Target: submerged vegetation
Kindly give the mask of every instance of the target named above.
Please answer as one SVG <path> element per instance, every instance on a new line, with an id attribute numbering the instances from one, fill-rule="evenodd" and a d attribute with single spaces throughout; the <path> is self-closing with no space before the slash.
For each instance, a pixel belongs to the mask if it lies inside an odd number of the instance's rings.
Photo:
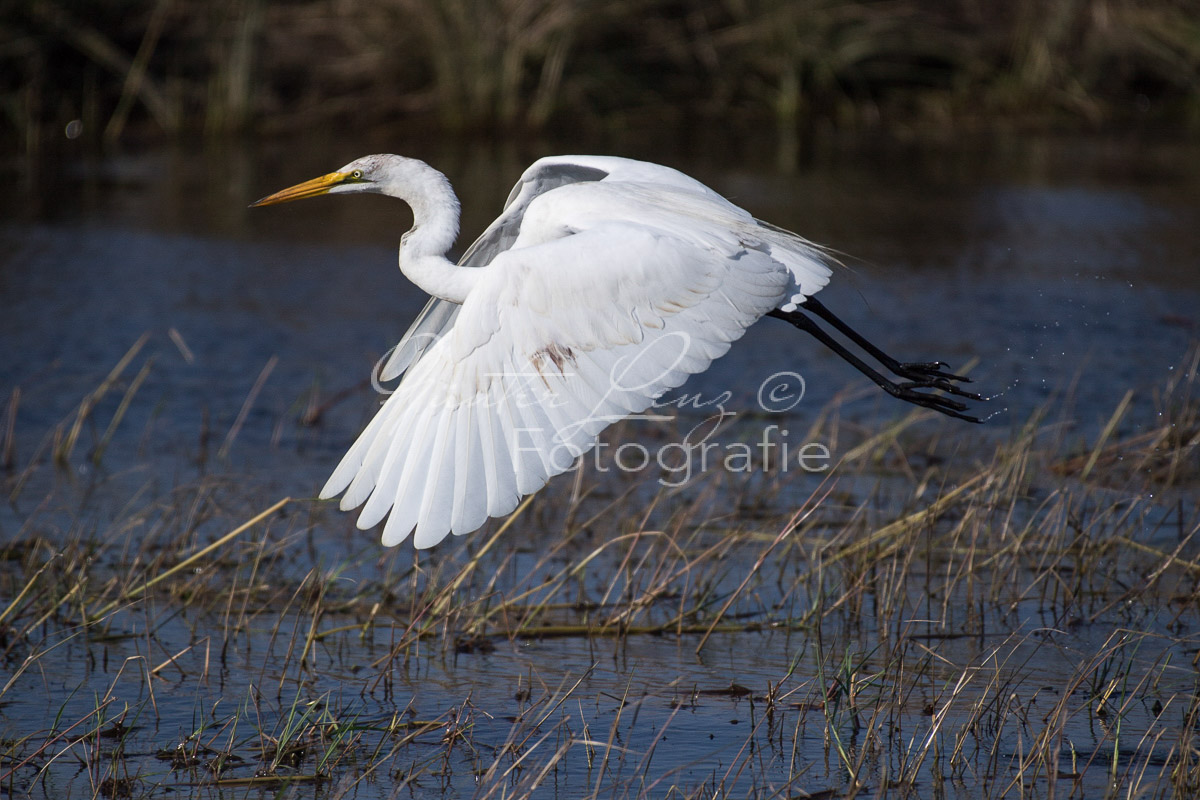
<path id="1" fill-rule="evenodd" d="M 67 0 L 26 0 L 2 5 L 0 63 L 4 135 L 31 149 L 51 135 L 119 140 L 131 126 L 172 136 L 194 131 L 276 130 L 371 123 L 425 130 L 558 129 L 579 133 L 714 120 L 730 131 L 769 128 L 790 136 L 810 125 L 944 127 L 1002 120 L 1081 126 L 1148 121 L 1200 125 L 1200 21 L 1190 0 L 1102 0 L 986 2 L 975 0 L 706 0 L 698 3 L 646 0 L 591 4 L 548 0 L 314 0 L 211 3 L 198 0 L 126 0 L 98 5 Z"/>
<path id="2" fill-rule="evenodd" d="M 20 525 L 0 546 L 0 790 L 9 796 L 144 797 L 170 790 L 214 798 L 231 789 L 277 791 L 302 782 L 318 797 L 474 796 L 655 797 L 955 796 L 1188 797 L 1200 792 L 1200 510 L 1200 350 L 1193 350 L 1151 398 L 1121 398 L 1107 423 L 1083 438 L 1069 423 L 1070 396 L 1060 397 L 1006 435 L 924 424 L 931 412 L 918 411 L 869 432 L 842 418 L 837 403 L 805 424 L 811 438 L 834 443 L 841 463 L 825 478 L 780 471 L 740 475 L 714 468 L 679 490 L 658 475 L 580 472 L 528 499 L 512 516 L 430 554 L 384 551 L 326 503 L 263 498 L 236 476 L 204 471 L 160 491 L 111 492 L 130 476 L 98 473 L 87 486 L 55 477 L 55 465 L 101 465 L 123 409 L 140 388 L 136 348 L 29 453 L 12 453 L 18 392 L 12 393 L 2 448 L 10 464 L 2 487 Z M 612 432 L 617 441 L 645 434 L 625 428 Z"/>

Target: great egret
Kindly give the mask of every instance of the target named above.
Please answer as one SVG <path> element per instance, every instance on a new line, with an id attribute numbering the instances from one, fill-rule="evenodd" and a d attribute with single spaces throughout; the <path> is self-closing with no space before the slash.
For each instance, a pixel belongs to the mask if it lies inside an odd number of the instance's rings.
<path id="1" fill-rule="evenodd" d="M 646 409 L 658 397 L 706 368 L 763 315 L 778 317 L 813 335 L 895 397 L 971 422 L 964 403 L 946 395 L 982 400 L 956 384 L 968 379 L 945 370 L 942 362 L 902 363 L 884 354 L 812 298 L 831 278 L 830 261 L 820 248 L 789 232 L 759 221 L 704 185 L 669 167 L 615 157 L 583 156 L 541 158 L 524 172 L 499 216 L 456 264 L 445 258 L 459 231 L 460 204 L 446 177 L 420 160 L 391 155 L 372 155 L 253 203 L 262 206 L 325 194 L 377 193 L 399 198 L 412 207 L 414 226 L 402 237 L 399 254 L 401 272 L 433 297 L 394 350 L 380 378 L 405 377 L 350 449 L 319 495 L 324 499 L 343 493 L 342 510 L 365 504 L 356 524 L 366 530 L 386 518 L 382 543 L 395 546 L 413 532 L 416 548 L 431 547 L 449 534 L 471 533 L 490 517 L 505 515 L 593 446 L 600 431 L 614 421 Z M 888 379 L 831 336 L 807 313 L 825 321 L 902 380 Z"/>

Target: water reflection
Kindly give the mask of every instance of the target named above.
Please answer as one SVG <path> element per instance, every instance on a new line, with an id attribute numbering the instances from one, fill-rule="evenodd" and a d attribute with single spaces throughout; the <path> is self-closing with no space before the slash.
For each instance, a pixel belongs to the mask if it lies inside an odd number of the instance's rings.
<path id="1" fill-rule="evenodd" d="M 425 301 L 395 268 L 395 246 L 409 219 L 401 204 L 386 198 L 340 199 L 250 212 L 246 203 L 289 183 L 325 172 L 365 152 L 397 149 L 443 168 L 463 196 L 466 239 L 489 223 L 536 146 L 328 140 L 214 150 L 175 149 L 49 166 L 7 203 L 0 239 L 1 385 L 22 390 L 14 427 L 17 466 L 38 463 L 0 517 L 6 537 L 65 537 L 83 522 L 106 540 L 180 549 L 179 532 L 205 542 L 268 497 L 312 495 L 378 402 L 361 383 Z M 1002 441 L 1050 398 L 1083 441 L 1102 428 L 1128 388 L 1138 388 L 1129 419 L 1141 425 L 1155 413 L 1153 393 L 1197 336 L 1200 152 L 1194 144 L 1130 150 L 1117 143 L 1049 140 L 952 151 L 899 147 L 817 148 L 793 175 L 775 172 L 772 156 L 708 148 L 639 154 L 681 167 L 762 217 L 855 256 L 822 298 L 844 318 L 906 359 L 936 355 L 973 368 L 984 391 L 1003 390 L 1007 414 L 979 433 L 946 428 L 946 440 Z M 207 679 L 176 706 L 162 699 L 153 745 L 189 735 L 198 708 L 250 702 L 262 692 L 281 719 L 300 688 L 381 727 L 394 717 L 435 718 L 453 706 L 470 718 L 482 750 L 501 746 L 523 704 L 578 682 L 588 700 L 554 718 L 563 737 L 614 738 L 631 754 L 621 778 L 633 789 L 651 761 L 692 786 L 717 783 L 742 747 L 762 748 L 764 784 L 783 785 L 797 761 L 814 766 L 829 754 L 822 723 L 837 686 L 821 636 L 854 643 L 858 660 L 846 674 L 874 692 L 901 682 L 873 654 L 900 640 L 930 643 L 907 716 L 897 722 L 900 747 L 958 673 L 945 664 L 979 663 L 999 649 L 994 632 L 1042 638 L 1047 646 L 1015 645 L 988 673 L 1029 704 L 1058 676 L 1104 649 L 1114 627 L 1087 622 L 1100 592 L 1083 569 L 1058 576 L 1072 598 L 1058 606 L 1018 581 L 936 597 L 916 581 L 897 593 L 867 591 L 864 606 L 833 617 L 837 631 L 815 629 L 806 616 L 830 589 L 811 578 L 810 554 L 797 549 L 772 564 L 743 611 L 782 625 L 746 634 L 717 633 L 697 658 L 693 637 L 532 638 L 394 653 L 397 631 L 385 625 L 314 647 L 312 664 L 293 671 L 284 630 L 304 630 L 314 619 L 261 586 L 245 598 L 269 598 Z M 568 524 L 565 510 L 546 503 L 494 567 L 500 592 L 524 588 L 561 603 L 552 619 L 564 626 L 591 612 L 596 598 L 637 596 L 644 589 L 622 566 L 653 543 L 608 549 L 568 588 L 580 602 L 567 602 L 532 579 L 568 568 L 573 557 L 636 526 L 668 531 L 689 503 L 721 520 L 774 519 L 821 486 L 820 476 L 791 477 L 760 508 L 750 486 L 716 475 L 656 504 L 657 489 L 618 476 L 583 498 L 571 513 L 596 520 L 575 550 L 546 553 Z M 319 620 L 331 628 L 394 612 L 399 619 L 424 581 L 468 563 L 483 539 L 448 544 L 443 554 L 379 553 L 371 536 L 353 530 L 350 517 L 328 510 L 294 515 L 262 537 L 263 561 L 291 582 L 329 570 L 384 607 L 362 609 L 349 600 Z M 46 663 L 48 690 L 0 708 L 6 727 L 20 731 L 119 681 L 109 665 L 144 656 L 155 665 L 227 625 L 221 612 L 155 606 L 144 616 L 120 616 L 111 643 L 71 638 Z M 904 413 L 832 355 L 766 320 L 685 391 L 752 407 L 754 388 L 783 364 L 803 371 L 808 391 L 792 425 L 802 431 L 849 385 L 864 390 L 836 413 L 872 431 Z M 64 470 L 48 466 L 56 429 L 140 337 L 150 335 Z M 947 449 L 907 454 L 860 482 L 848 477 L 828 501 L 835 530 L 866 496 L 907 498 L 922 459 L 943 458 Z M 445 796 L 469 796 L 487 759 L 463 748 L 442 769 Z M 735 546 L 709 580 L 715 606 L 737 589 L 758 551 Z M 600 780 L 581 750 L 548 779 L 564 798 Z M 195 526 L 143 510 L 170 506 L 176 493 L 209 510 Z M 914 573 L 934 583 L 957 563 L 951 551 L 926 553 Z M 653 551 L 693 553 L 722 540 L 720 522 L 702 536 Z M 178 660 L 181 675 L 209 674 L 213 656 L 197 647 Z M 778 717 L 765 717 L 765 693 L 779 683 L 793 691 Z M 299 423 L 303 411 L 344 391 L 315 428 Z M 894 604 L 908 610 L 904 631 L 872 626 Z M 1081 749 L 1106 741 L 1082 719 L 1071 731 Z M 88 457 L 120 410 L 122 420 L 98 465 Z M 1191 658 L 1165 638 L 1145 645 L 1167 661 Z M 235 588 L 261 581 L 249 563 L 229 567 Z M 1127 710 L 1126 724 L 1143 729 L 1155 716 L 1146 705 Z M 837 759 L 808 784 L 815 792 L 836 783 Z M 1172 511 L 1151 502 L 1142 512 L 1151 530 Z M 131 377 L 147 363 L 146 378 L 121 411 Z M 1160 634 L 1165 622 L 1135 619 L 1122 624 Z M 120 548 L 90 568 L 121 570 Z M 659 624 L 680 611 L 669 604 L 647 612 Z M 735 795 L 762 787 L 733 775 Z M 363 796 L 389 796 L 390 784 L 359 789 Z M 847 747 L 854 751 L 857 724 L 844 720 Z M 610 511 L 615 501 L 637 511 L 638 520 Z M 902 509 L 866 508 L 885 522 Z M 651 439 L 668 433 L 639 428 L 628 435 Z M 224 460 L 216 454 L 242 417 Z M 569 479 L 546 490 L 571 496 Z M 270 364 L 259 394 L 246 400 Z"/>

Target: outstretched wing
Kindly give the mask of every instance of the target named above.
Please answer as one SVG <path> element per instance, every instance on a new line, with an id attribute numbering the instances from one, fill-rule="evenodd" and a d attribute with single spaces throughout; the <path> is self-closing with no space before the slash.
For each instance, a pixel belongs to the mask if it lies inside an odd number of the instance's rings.
<path id="1" fill-rule="evenodd" d="M 699 182 L 676 170 L 655 164 L 611 156 L 557 156 L 540 159 L 528 168 L 511 191 L 501 214 L 465 252 L 458 263 L 465 267 L 483 267 L 491 263 L 497 255 L 510 249 L 521 231 L 525 213 L 533 201 L 550 191 L 570 184 L 592 182 L 636 182 L 675 187 L 707 195 L 718 202 L 724 200 Z M 453 327 L 460 306 L 438 298 L 431 298 L 392 351 L 380 374 L 380 380 L 389 381 L 399 377 L 420 358 L 427 349 Z"/>
<path id="2" fill-rule="evenodd" d="M 501 214 L 468 249 L 459 260 L 459 265 L 465 267 L 486 267 L 500 253 L 509 249 L 519 234 L 523 217 L 531 202 L 542 194 L 570 183 L 597 181 L 610 177 L 611 170 L 575 163 L 571 158 L 545 158 L 531 166 L 512 189 Z M 388 381 L 399 377 L 422 356 L 426 350 L 452 328 L 460 306 L 437 297 L 431 298 L 392 351 L 380 374 L 380 380 Z"/>
<path id="3" fill-rule="evenodd" d="M 633 221 L 599 223 L 583 228 L 525 246 L 524 242 L 497 256 L 464 304 L 452 329 L 430 346 L 349 451 L 321 493 L 326 498 L 344 491 L 343 510 L 365 503 L 357 524 L 368 529 L 388 516 L 382 542 L 393 546 L 414 531 L 418 548 L 433 546 L 450 532 L 469 533 L 491 516 L 504 515 L 553 476 L 567 471 L 609 423 L 647 408 L 657 397 L 704 369 L 753 323 L 787 296 L 792 270 L 771 255 L 771 246 L 735 229 L 714 225 L 715 234 L 690 224 L 687 211 L 662 215 L 636 214 Z"/>

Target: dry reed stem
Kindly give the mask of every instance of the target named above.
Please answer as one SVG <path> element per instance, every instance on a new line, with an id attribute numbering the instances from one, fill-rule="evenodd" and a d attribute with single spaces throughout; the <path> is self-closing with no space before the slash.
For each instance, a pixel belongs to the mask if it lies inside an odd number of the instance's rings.
<path id="1" fill-rule="evenodd" d="M 186 781 L 197 789 L 329 780 L 329 791 L 372 794 L 380 781 L 427 792 L 431 779 L 455 786 L 468 775 L 478 797 L 527 796 L 562 778 L 591 796 L 786 796 L 808 790 L 910 796 L 965 781 L 986 797 L 1075 791 L 1102 784 L 1154 794 L 1196 785 L 1200 762 L 1192 729 L 1198 716 L 1194 659 L 1200 519 L 1186 498 L 1192 472 L 1173 452 L 1154 455 L 1173 470 L 1145 472 L 1127 489 L 1112 488 L 1120 467 L 1106 453 L 1141 462 L 1153 447 L 1188 448 L 1190 438 L 1159 429 L 1117 437 L 1140 406 L 1122 401 L 1068 476 L 1058 471 L 1065 445 L 1053 423 L 1029 424 L 980 463 L 906 464 L 955 444 L 901 423 L 882 436 L 841 427 L 837 435 L 857 459 L 815 490 L 784 474 L 741 485 L 722 474 L 707 476 L 686 505 L 644 477 L 623 483 L 588 474 L 566 500 L 549 490 L 526 502 L 487 537 L 416 558 L 334 535 L 318 503 L 278 541 L 265 538 L 229 553 L 232 539 L 295 500 L 277 503 L 165 570 L 159 566 L 181 539 L 228 520 L 237 483 L 210 477 L 160 498 L 140 482 L 101 527 L 40 532 L 51 506 L 41 502 L 3 553 L 5 657 L 22 658 L 0 695 L 8 705 L 69 653 L 120 657 L 89 707 L 69 698 L 48 733 L 0 736 L 6 788 L 62 780 L 63 754 L 80 760 L 88 791 Z M 196 704 L 196 723 L 176 740 L 177 778 L 155 770 L 133 751 L 164 734 L 136 722 L 163 718 L 178 700 L 177 685 L 206 698 L 231 679 L 246 699 L 238 706 Z M 676 759 L 670 742 L 686 741 L 688 714 L 714 725 L 723 713 L 749 725 L 719 734 L 720 751 Z M 689 678 L 651 673 L 623 654 L 679 650 L 701 654 Z M 488 673 L 465 698 L 445 695 L 438 679 L 511 661 L 526 672 Z M 755 655 L 749 679 L 713 668 L 741 650 Z M 148 591 L 208 557 L 213 565 L 168 593 Z M 1190 423 L 1196 411 L 1184 401 L 1162 427 Z M 537 549 L 515 534 L 517 523 L 543 537 Z M 1145 496 L 1171 491 L 1181 500 L 1157 505 Z M 1043 675 L 1046 658 L 1063 668 Z M 747 513 L 728 511 L 731 495 Z"/>

